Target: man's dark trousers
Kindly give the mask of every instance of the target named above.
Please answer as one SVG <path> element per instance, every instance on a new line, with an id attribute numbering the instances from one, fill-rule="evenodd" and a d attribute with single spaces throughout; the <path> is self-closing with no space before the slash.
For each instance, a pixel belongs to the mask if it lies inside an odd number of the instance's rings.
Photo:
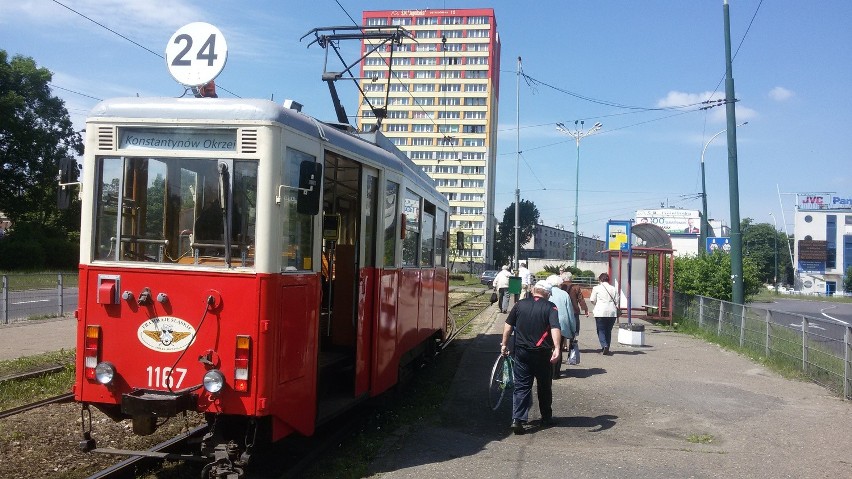
<path id="1" fill-rule="evenodd" d="M 550 419 L 552 415 L 552 366 L 549 361 L 552 352 L 547 349 L 539 349 L 529 350 L 518 347 L 514 354 L 514 376 L 513 409 L 512 419 L 526 422 L 532 405 L 532 386 L 534 378 L 537 386 L 537 395 L 540 412 L 543 419 Z"/>

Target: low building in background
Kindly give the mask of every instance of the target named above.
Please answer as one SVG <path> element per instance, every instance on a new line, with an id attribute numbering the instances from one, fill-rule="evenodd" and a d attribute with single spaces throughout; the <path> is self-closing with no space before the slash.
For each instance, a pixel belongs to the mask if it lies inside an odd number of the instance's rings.
<path id="1" fill-rule="evenodd" d="M 521 246 L 520 257 L 525 258 L 544 258 L 560 260 L 573 261 L 573 231 L 569 231 L 562 226 L 551 227 L 540 223 L 536 225 L 532 238 L 526 243 Z M 597 236 L 588 237 L 581 234 L 578 237 L 578 261 L 606 261 L 605 242 Z"/>

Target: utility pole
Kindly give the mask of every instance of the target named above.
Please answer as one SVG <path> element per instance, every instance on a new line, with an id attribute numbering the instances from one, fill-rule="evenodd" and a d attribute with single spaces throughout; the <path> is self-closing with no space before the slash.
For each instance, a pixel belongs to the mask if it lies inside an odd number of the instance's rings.
<path id="1" fill-rule="evenodd" d="M 514 239 L 514 271 L 519 270 L 519 238 L 520 230 L 519 215 L 520 201 L 519 178 L 520 146 L 520 119 L 520 100 L 519 96 L 520 86 L 521 62 L 520 55 L 517 60 L 516 108 L 516 139 L 517 143 L 516 160 L 516 178 L 515 201 L 515 224 L 514 228 L 515 232 Z"/>
<path id="2" fill-rule="evenodd" d="M 723 0 L 724 32 L 726 67 L 725 88 L 726 96 L 725 100 L 726 106 L 728 157 L 731 235 L 731 265 L 732 287 L 732 303 L 744 305 L 743 262 L 742 239 L 740 225 L 737 149 L 734 82 L 732 72 L 732 65 L 729 10 L 728 0 Z"/>

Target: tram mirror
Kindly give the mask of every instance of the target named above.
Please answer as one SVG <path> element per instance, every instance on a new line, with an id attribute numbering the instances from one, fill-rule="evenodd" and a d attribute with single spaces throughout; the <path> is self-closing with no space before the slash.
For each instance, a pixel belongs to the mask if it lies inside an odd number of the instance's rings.
<path id="1" fill-rule="evenodd" d="M 331 215 L 323 215 L 323 220 L 322 229 L 323 239 L 328 240 L 332 240 L 336 241 L 339 237 L 340 223 L 340 216 L 335 214 Z"/>
<path id="2" fill-rule="evenodd" d="M 302 161 L 300 167 L 297 201 L 297 212 L 301 214 L 316 215 L 319 213 L 320 192 L 319 183 L 323 173 L 323 166 L 321 163 L 312 161 Z"/>
<path id="3" fill-rule="evenodd" d="M 76 161 L 72 158 L 60 158 L 59 165 L 58 179 L 59 185 L 57 189 L 57 205 L 58 209 L 69 209 L 72 196 L 72 190 L 71 186 L 77 184 L 78 177 L 78 173 Z"/>

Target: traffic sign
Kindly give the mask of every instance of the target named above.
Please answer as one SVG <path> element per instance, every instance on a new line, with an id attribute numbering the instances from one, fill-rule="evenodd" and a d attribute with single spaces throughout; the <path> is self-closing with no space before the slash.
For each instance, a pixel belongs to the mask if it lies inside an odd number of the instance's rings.
<path id="1" fill-rule="evenodd" d="M 224 37 L 218 28 L 210 24 L 202 22 L 195 22 L 183 26 L 174 33 L 166 47 L 165 53 L 167 65 L 170 73 L 179 83 L 191 87 L 198 87 L 206 84 L 213 80 L 224 68 L 227 58 L 227 44 Z"/>

